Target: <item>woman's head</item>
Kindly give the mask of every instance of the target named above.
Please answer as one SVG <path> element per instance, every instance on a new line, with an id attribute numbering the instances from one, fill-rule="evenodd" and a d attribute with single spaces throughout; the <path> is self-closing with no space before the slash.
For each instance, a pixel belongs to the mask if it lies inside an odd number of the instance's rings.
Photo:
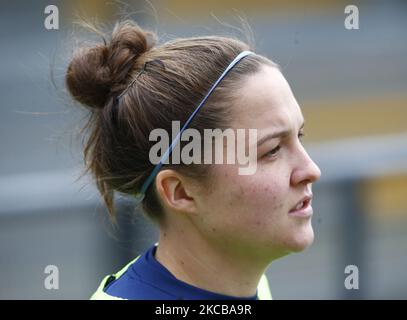
<path id="1" fill-rule="evenodd" d="M 232 60 L 242 51 L 250 49 L 244 42 L 230 38 L 214 36 L 178 39 L 156 46 L 156 34 L 143 30 L 133 22 L 126 21 L 116 25 L 111 37 L 102 43 L 79 48 L 75 51 L 67 70 L 66 81 L 69 91 L 76 100 L 91 110 L 91 115 L 85 128 L 89 130 L 89 138 L 85 147 L 85 158 L 88 169 L 93 173 L 111 215 L 114 216 L 113 201 L 113 192 L 117 191 L 130 194 L 136 193 L 153 168 L 153 164 L 149 160 L 149 150 L 155 142 L 149 141 L 149 133 L 156 128 L 162 128 L 170 132 L 172 121 L 185 122 L 212 85 Z M 193 121 L 190 126 L 201 132 L 205 129 L 229 127 L 229 115 L 242 80 L 246 76 L 254 73 L 264 64 L 273 64 L 262 56 L 249 57 L 232 71 L 217 88 Z M 174 169 L 186 176 L 197 178 L 204 182 L 210 171 L 211 165 L 187 165 L 164 166 Z M 153 184 L 149 189 L 143 202 L 143 208 L 151 218 L 158 219 L 163 213 Z M 137 81 L 130 85 L 136 77 Z"/>
<path id="2" fill-rule="evenodd" d="M 234 106 L 234 118 L 230 124 L 232 128 L 257 128 L 256 152 L 257 166 L 255 173 L 251 175 L 238 175 L 238 165 L 220 165 L 214 166 L 211 177 L 214 182 L 211 189 L 204 193 L 202 188 L 191 194 L 201 215 L 195 217 L 194 224 L 209 242 L 213 242 L 227 251 L 233 250 L 244 254 L 251 253 L 256 259 L 265 258 L 278 258 L 290 252 L 301 251 L 313 242 L 314 235 L 311 223 L 312 206 L 304 214 L 291 212 L 305 198 L 312 197 L 312 183 L 319 179 L 321 172 L 305 151 L 301 141 L 303 135 L 304 119 L 299 106 L 286 80 L 277 67 L 263 65 L 261 69 L 244 80 L 239 95 L 239 100 Z"/>
<path id="3" fill-rule="evenodd" d="M 258 129 L 258 139 L 281 130 L 288 132 L 282 137 L 267 140 L 257 148 L 257 170 L 253 175 L 243 176 L 237 174 L 237 165 L 200 164 L 186 165 L 164 165 L 146 194 L 143 204 L 145 212 L 164 229 L 171 229 L 172 225 L 187 227 L 189 232 L 196 232 L 204 239 L 228 250 L 242 251 L 253 250 L 253 255 L 264 255 L 268 251 L 281 255 L 289 251 L 301 250 L 312 242 L 313 236 L 310 218 L 295 217 L 288 213 L 304 196 L 310 193 L 311 183 L 319 178 L 320 171 L 307 155 L 298 138 L 303 119 L 300 109 L 287 83 L 276 65 L 262 55 L 250 55 L 237 64 L 221 82 L 189 126 L 203 134 L 204 129 Z M 93 173 L 110 212 L 113 216 L 113 191 L 136 194 L 154 167 L 149 158 L 149 152 L 155 141 L 149 141 L 150 132 L 159 127 L 171 133 L 172 121 L 178 121 L 183 125 L 213 84 L 237 55 L 250 47 L 241 41 L 226 37 L 201 37 L 177 39 L 155 47 L 155 34 L 144 31 L 132 22 L 127 21 L 116 26 L 111 38 L 104 43 L 76 51 L 68 68 L 66 80 L 69 91 L 76 100 L 92 109 L 87 128 L 91 130 L 85 149 L 85 157 L 88 169 Z"/>

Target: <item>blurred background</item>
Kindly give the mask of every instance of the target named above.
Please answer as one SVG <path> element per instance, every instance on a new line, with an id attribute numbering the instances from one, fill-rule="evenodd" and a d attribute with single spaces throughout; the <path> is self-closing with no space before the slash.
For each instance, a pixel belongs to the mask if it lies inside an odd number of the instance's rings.
<path id="1" fill-rule="evenodd" d="M 106 212 L 93 184 L 86 177 L 77 180 L 83 168 L 81 142 L 77 135 L 86 114 L 71 105 L 63 86 L 64 71 L 72 48 L 73 20 L 78 15 L 109 24 L 128 13 L 143 27 L 157 31 L 161 42 L 183 36 L 216 34 L 241 36 L 239 16 L 245 17 L 252 29 L 257 52 L 270 57 L 280 65 L 302 108 L 306 121 L 306 147 L 323 172 L 321 181 L 314 185 L 314 214 L 313 223 L 316 236 L 314 245 L 305 251 L 273 262 L 267 271 L 273 299 L 407 299 L 407 57 L 407 1 L 297 1 L 267 0 L 188 1 L 184 0 L 146 1 L 9 1 L 1 0 L 0 5 L 0 94 L 1 98 L 0 119 L 0 299 L 88 299 L 104 276 L 114 272 L 157 240 L 157 230 L 139 214 L 134 214 L 131 199 L 121 198 L 116 203 L 121 215 L 118 228 L 111 228 Z M 59 30 L 48 30 L 44 27 L 45 7 L 52 4 L 59 8 Z M 344 10 L 349 3 L 359 8 L 359 30 L 347 30 L 344 25 L 347 15 Z M 359 272 L 359 290 L 347 290 L 344 285 L 347 265 L 357 265 Z M 59 271 L 59 290 L 47 290 L 44 285 L 47 265 L 56 265 Z"/>

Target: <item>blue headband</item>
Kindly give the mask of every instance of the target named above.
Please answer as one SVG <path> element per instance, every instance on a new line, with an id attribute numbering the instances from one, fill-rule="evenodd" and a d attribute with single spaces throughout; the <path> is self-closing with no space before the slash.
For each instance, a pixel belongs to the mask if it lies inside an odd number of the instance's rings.
<path id="1" fill-rule="evenodd" d="M 173 149 L 179 141 L 182 133 L 188 126 L 198 112 L 214 90 L 221 81 L 234 66 L 241 60 L 245 57 L 249 55 L 254 53 L 250 51 L 243 51 L 233 60 L 218 79 L 213 85 L 206 95 L 185 123 L 174 139 L 171 144 L 162 157 L 159 162 L 154 168 L 152 172 L 144 182 L 142 186 L 140 191 L 135 195 L 136 205 L 138 205 L 143 201 L 146 192 L 148 188 L 161 168 L 164 162 L 167 160 Z"/>

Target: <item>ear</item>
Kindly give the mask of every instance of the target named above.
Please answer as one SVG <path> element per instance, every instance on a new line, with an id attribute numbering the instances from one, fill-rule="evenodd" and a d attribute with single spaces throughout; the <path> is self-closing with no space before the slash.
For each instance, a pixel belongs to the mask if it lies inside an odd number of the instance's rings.
<path id="1" fill-rule="evenodd" d="M 161 199 L 163 206 L 168 208 L 177 212 L 188 213 L 192 213 L 196 212 L 196 207 L 194 199 L 192 195 L 192 189 L 188 187 L 191 185 L 188 183 L 187 179 L 175 171 L 170 169 L 166 169 L 159 172 L 156 177 L 156 183 L 157 191 Z"/>

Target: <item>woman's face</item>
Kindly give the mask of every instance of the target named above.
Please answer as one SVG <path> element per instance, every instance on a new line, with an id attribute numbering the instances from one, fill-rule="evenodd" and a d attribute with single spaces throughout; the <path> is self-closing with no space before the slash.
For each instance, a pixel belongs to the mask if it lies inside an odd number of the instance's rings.
<path id="1" fill-rule="evenodd" d="M 264 136 L 280 132 L 287 134 L 268 139 L 257 147 L 257 169 L 253 175 L 238 175 L 239 164 L 214 164 L 209 183 L 212 187 L 202 191 L 197 199 L 198 214 L 194 219 L 194 223 L 204 237 L 229 252 L 244 255 L 250 254 L 257 258 L 274 259 L 292 252 L 303 250 L 313 242 L 314 235 L 311 222 L 312 207 L 307 209 L 308 215 L 289 212 L 306 196 L 312 194 L 311 184 L 320 178 L 320 170 L 305 151 L 300 139 L 302 133 L 304 120 L 299 106 L 286 80 L 277 68 L 264 66 L 261 71 L 247 78 L 244 82 L 234 109 L 231 127 L 235 129 L 257 129 L 256 145 Z"/>

